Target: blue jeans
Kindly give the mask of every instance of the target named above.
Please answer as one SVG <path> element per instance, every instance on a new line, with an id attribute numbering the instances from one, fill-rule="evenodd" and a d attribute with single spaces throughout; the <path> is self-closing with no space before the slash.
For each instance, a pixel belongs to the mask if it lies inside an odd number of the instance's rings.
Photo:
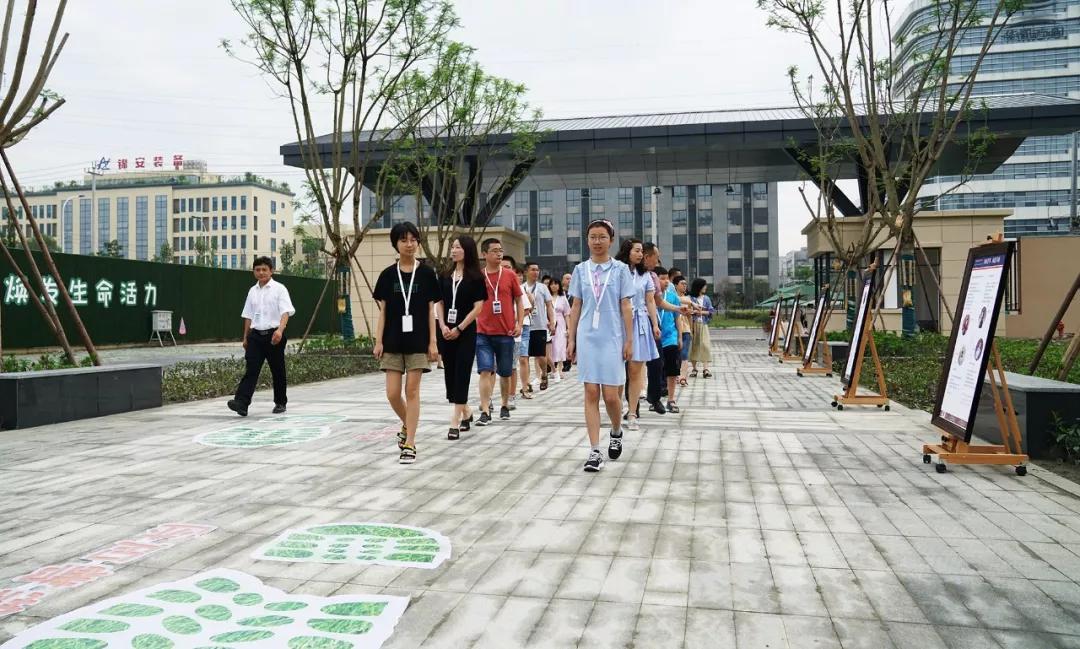
<path id="1" fill-rule="evenodd" d="M 529 343 L 531 332 L 531 326 L 527 324 L 522 327 L 521 341 L 517 343 L 517 355 L 521 357 L 529 357 Z"/>
<path id="2" fill-rule="evenodd" d="M 512 375 L 515 362 L 515 347 L 514 338 L 510 336 L 477 334 L 476 349 L 476 360 L 478 372 L 496 372 L 500 377 L 507 378 Z"/>

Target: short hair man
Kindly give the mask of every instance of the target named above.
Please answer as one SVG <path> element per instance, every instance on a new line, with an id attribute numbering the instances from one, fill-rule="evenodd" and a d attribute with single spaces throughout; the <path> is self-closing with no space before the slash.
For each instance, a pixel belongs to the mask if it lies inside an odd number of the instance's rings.
<path id="1" fill-rule="evenodd" d="M 246 371 L 237 388 L 234 398 L 227 403 L 228 407 L 241 416 L 246 416 L 264 362 L 269 363 L 273 384 L 274 404 L 273 413 L 278 414 L 286 412 L 287 396 L 285 357 L 286 338 L 285 331 L 288 320 L 295 312 L 288 290 L 284 285 L 273 280 L 273 262 L 268 256 L 258 256 L 253 261 L 253 273 L 257 281 L 249 290 L 241 314 L 243 321 L 242 345 L 245 351 Z"/>
<path id="2" fill-rule="evenodd" d="M 494 389 L 496 373 L 498 374 L 502 401 L 499 416 L 503 420 L 510 419 L 510 380 L 514 364 L 514 337 L 520 334 L 521 323 L 524 316 L 520 300 L 521 294 L 520 287 L 512 273 L 503 267 L 504 258 L 502 245 L 499 239 L 489 238 L 481 242 L 481 252 L 484 259 L 484 272 L 487 289 L 487 297 L 477 320 L 477 348 L 476 363 L 480 378 L 479 384 L 481 413 L 476 425 L 485 427 L 491 423 L 491 400 Z"/>

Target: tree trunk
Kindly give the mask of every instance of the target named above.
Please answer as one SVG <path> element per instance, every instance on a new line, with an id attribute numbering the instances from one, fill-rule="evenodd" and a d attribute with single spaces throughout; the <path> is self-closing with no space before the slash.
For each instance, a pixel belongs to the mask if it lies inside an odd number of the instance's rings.
<path id="1" fill-rule="evenodd" d="M 339 287 L 338 294 L 338 300 L 344 300 L 345 304 L 344 310 L 340 315 L 340 327 L 343 340 L 350 341 L 355 339 L 355 332 L 352 318 L 351 301 L 349 295 L 341 290 L 342 286 L 347 287 L 349 280 L 348 276 L 350 272 L 349 265 L 339 265 L 335 268 L 335 276 Z"/>
<path id="2" fill-rule="evenodd" d="M 41 253 L 48 269 L 57 284 L 59 293 L 94 365 L 101 366 L 101 360 L 64 283 L 45 240 L 41 233 L 19 182 L 15 176 L 13 169 L 7 154 L 6 149 L 0 148 L 0 157 L 3 161 L 6 171 L 19 198 L 29 224 L 41 249 Z"/>

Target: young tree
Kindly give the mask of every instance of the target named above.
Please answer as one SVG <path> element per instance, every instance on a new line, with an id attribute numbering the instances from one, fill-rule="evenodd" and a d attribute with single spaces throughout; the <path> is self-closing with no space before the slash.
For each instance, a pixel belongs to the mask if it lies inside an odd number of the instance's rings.
<path id="1" fill-rule="evenodd" d="M 172 263 L 174 254 L 173 247 L 167 242 L 163 242 L 160 247 L 157 255 L 152 260 L 159 263 Z"/>
<path id="2" fill-rule="evenodd" d="M 860 260 L 877 250 L 883 241 L 893 239 L 904 263 L 914 263 L 914 217 L 922 207 L 919 192 L 949 147 L 962 146 L 967 159 L 959 182 L 944 194 L 964 184 L 986 156 L 995 138 L 977 122 L 985 104 L 972 99 L 973 85 L 985 57 L 1011 16 L 1024 7 L 1025 0 L 932 0 L 925 19 L 908 33 L 894 36 L 894 18 L 898 2 L 887 0 L 853 0 L 831 4 L 821 0 L 757 0 L 772 27 L 805 37 L 814 61 L 813 74 L 804 79 L 796 66 L 788 73 L 796 103 L 817 126 L 818 147 L 795 152 L 821 191 L 816 205 L 805 202 L 818 226 L 830 242 L 851 277 L 857 271 Z M 854 162 L 862 179 L 860 211 L 867 217 L 860 233 L 844 242 L 837 218 L 838 200 L 851 212 L 851 204 L 835 187 L 836 167 Z M 915 331 L 913 286 L 904 283 L 904 334 Z M 964 66 L 956 65 L 962 48 L 973 48 L 974 53 L 963 52 Z"/>
<path id="3" fill-rule="evenodd" d="M 463 233 L 476 238 L 533 167 L 536 147 L 541 135 L 538 129 L 539 111 L 531 109 L 525 100 L 526 88 L 521 84 L 487 74 L 473 58 L 474 49 L 453 41 L 440 48 L 436 64 L 428 70 L 415 70 L 405 77 L 399 99 L 390 107 L 404 127 L 395 141 L 392 172 L 387 178 L 386 190 L 393 195 L 409 194 L 416 197 L 417 221 L 425 256 L 439 268 L 447 261 L 453 237 Z M 483 177 L 488 161 L 498 156 L 508 162 L 506 175 Z M 423 209 L 425 199 L 431 211 Z M 426 112 L 424 106 L 435 106 Z"/>
<path id="4" fill-rule="evenodd" d="M 48 78 L 68 38 L 68 33 L 59 34 L 67 0 L 60 0 L 53 11 L 43 40 L 39 38 L 40 52 L 31 57 L 31 50 L 38 13 L 38 0 L 26 0 L 18 17 L 15 16 L 16 0 L 7 0 L 0 42 L 0 77 L 5 85 L 0 100 L 0 157 L 4 166 L 0 173 L 0 187 L 8 213 L 9 224 L 14 230 L 24 251 L 33 284 L 15 260 L 6 244 L 0 238 L 0 248 L 35 306 L 57 338 L 69 361 L 74 365 L 75 357 L 52 299 L 40 299 L 38 295 L 50 295 L 45 279 L 33 255 L 22 224 L 17 221 L 15 202 L 19 203 L 25 223 L 29 226 L 51 280 L 55 285 L 59 300 L 63 303 L 93 363 L 99 365 L 100 359 L 56 266 L 47 242 L 39 227 L 15 173 L 7 151 L 23 140 L 35 127 L 49 117 L 65 103 L 64 99 L 46 88 Z"/>
<path id="5" fill-rule="evenodd" d="M 101 249 L 97 254 L 97 256 L 114 258 L 123 258 L 122 248 L 119 240 L 114 239 L 103 244 Z"/>
<path id="6" fill-rule="evenodd" d="M 373 165 L 367 148 L 360 144 L 385 141 L 402 126 L 420 118 L 389 110 L 397 102 L 403 80 L 412 71 L 428 65 L 458 21 L 449 2 L 438 0 L 229 0 L 249 30 L 241 44 L 253 55 L 252 63 L 288 102 L 309 188 L 326 234 L 326 252 L 334 261 L 339 279 L 346 277 L 357 248 L 373 222 L 382 216 L 380 211 L 361 224 L 361 190 L 366 182 L 381 195 L 386 164 Z M 342 317 L 342 334 L 348 338 L 352 337 L 351 306 Z M 222 41 L 227 52 L 237 52 L 229 41 Z M 430 112 L 432 106 L 417 106 L 417 111 Z"/>

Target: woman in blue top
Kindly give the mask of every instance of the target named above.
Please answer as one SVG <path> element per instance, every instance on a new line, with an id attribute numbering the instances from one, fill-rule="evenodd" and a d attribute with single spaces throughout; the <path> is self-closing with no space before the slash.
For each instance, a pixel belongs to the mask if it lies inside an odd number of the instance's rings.
<path id="1" fill-rule="evenodd" d="M 616 460 L 622 452 L 621 409 L 621 394 L 625 379 L 625 362 L 631 359 L 633 351 L 632 332 L 633 315 L 631 300 L 634 294 L 634 284 L 628 266 L 610 257 L 609 250 L 614 238 L 614 228 L 609 221 L 597 220 L 587 225 L 586 234 L 591 257 L 574 268 L 569 290 L 573 301 L 568 328 L 568 358 L 577 361 L 579 379 L 585 386 L 584 406 L 587 430 L 591 449 L 583 470 L 590 472 L 600 471 L 604 463 L 599 449 L 600 437 L 600 420 L 599 403 L 602 394 L 611 425 L 608 455 Z"/>
<path id="2" fill-rule="evenodd" d="M 691 377 L 697 377 L 697 364 L 701 363 L 703 367 L 703 378 L 710 378 L 709 363 L 711 359 L 711 345 L 708 324 L 712 317 L 714 310 L 711 300 L 704 292 L 707 284 L 703 278 L 695 278 L 691 284 L 690 291 L 690 299 L 694 309 L 692 319 L 692 334 L 693 340 L 689 359 L 692 365 Z"/>
<path id="3" fill-rule="evenodd" d="M 656 288 L 644 264 L 643 244 L 639 239 L 630 238 L 623 240 L 615 259 L 630 267 L 634 288 L 634 295 L 632 299 L 633 317 L 632 331 L 633 351 L 632 357 L 626 367 L 628 389 L 627 398 L 629 410 L 627 416 L 627 430 L 638 431 L 638 404 L 641 390 L 645 382 L 645 363 L 659 357 L 655 342 L 660 336 L 655 299 Z"/>

